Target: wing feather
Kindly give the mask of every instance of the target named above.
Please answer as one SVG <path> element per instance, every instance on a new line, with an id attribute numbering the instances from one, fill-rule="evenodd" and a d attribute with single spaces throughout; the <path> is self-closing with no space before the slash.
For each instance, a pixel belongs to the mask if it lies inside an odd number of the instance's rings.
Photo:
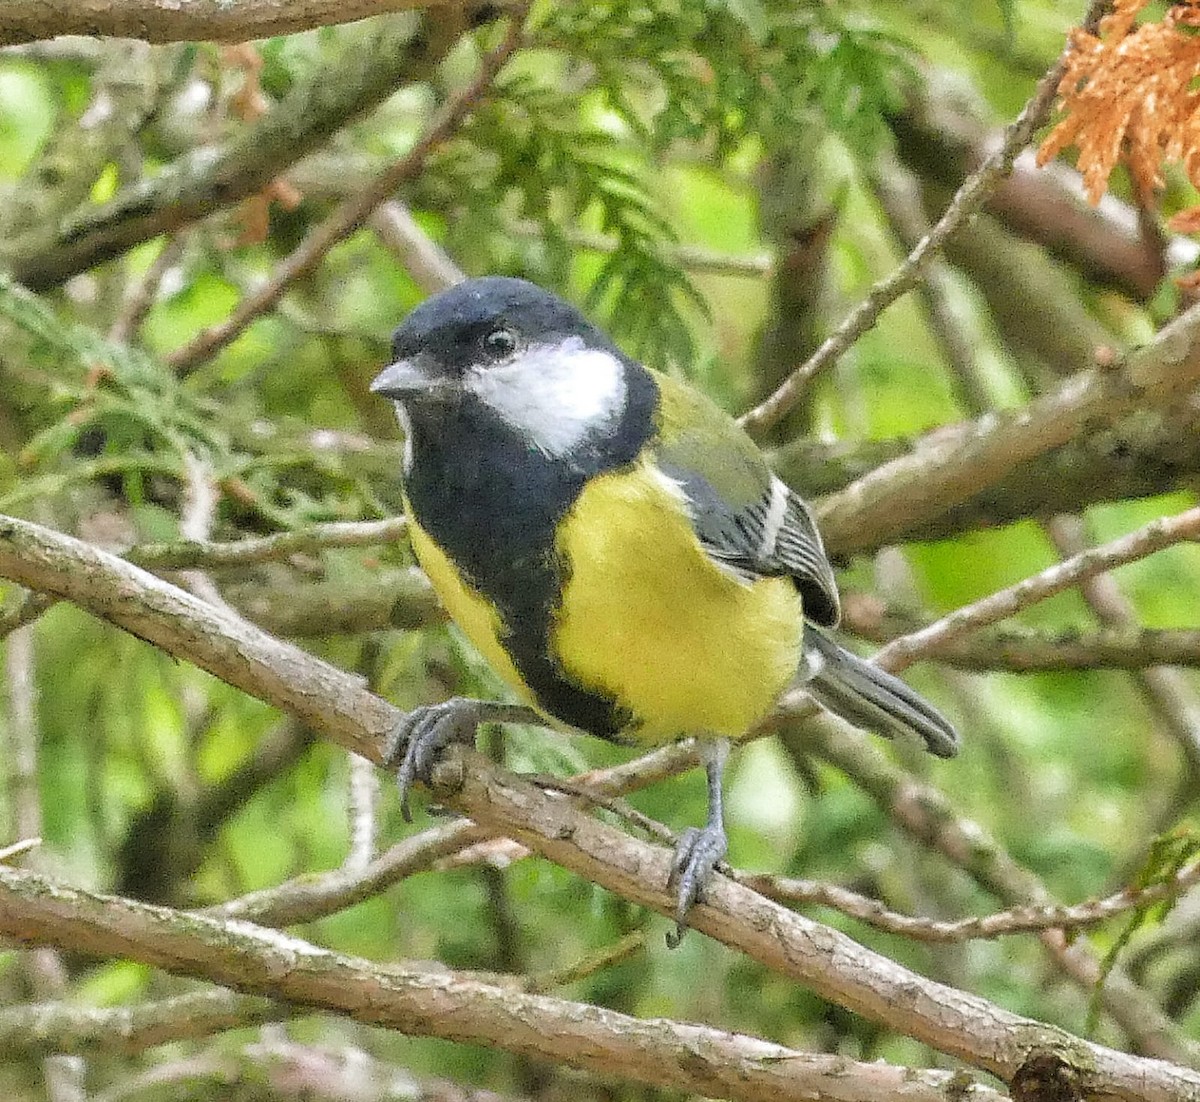
<path id="1" fill-rule="evenodd" d="M 716 563 L 748 583 L 760 577 L 791 576 L 802 594 L 805 617 L 822 626 L 835 626 L 841 616 L 835 576 L 808 506 L 780 481 L 772 476 L 762 497 L 738 509 L 725 502 L 702 476 L 676 469 L 665 472 L 680 486 L 687 499 L 692 523 L 702 547 Z"/>
<path id="2" fill-rule="evenodd" d="M 835 578 L 808 506 L 771 472 L 760 450 L 725 414 L 703 396 L 665 376 L 653 376 L 660 392 L 659 432 L 655 447 L 658 468 L 678 485 L 687 499 L 691 520 L 699 542 L 714 562 L 747 583 L 761 577 L 792 576 L 803 598 L 805 617 L 822 626 L 835 626 L 840 614 Z"/>

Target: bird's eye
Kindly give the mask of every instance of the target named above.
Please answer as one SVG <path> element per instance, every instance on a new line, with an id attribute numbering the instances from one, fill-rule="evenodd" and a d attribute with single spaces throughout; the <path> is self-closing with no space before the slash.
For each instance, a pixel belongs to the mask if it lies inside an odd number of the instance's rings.
<path id="1" fill-rule="evenodd" d="M 483 340 L 483 346 L 488 355 L 496 359 L 509 355 L 516 349 L 517 343 L 516 333 L 507 328 L 501 327 L 489 331 Z"/>

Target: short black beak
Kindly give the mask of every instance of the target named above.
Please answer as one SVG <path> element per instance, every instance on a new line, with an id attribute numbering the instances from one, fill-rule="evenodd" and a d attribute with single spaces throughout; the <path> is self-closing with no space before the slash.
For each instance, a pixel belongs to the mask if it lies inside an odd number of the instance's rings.
<path id="1" fill-rule="evenodd" d="M 435 388 L 439 382 L 426 367 L 420 358 L 398 360 L 386 366 L 369 386 L 371 392 L 396 401 L 402 401 Z"/>

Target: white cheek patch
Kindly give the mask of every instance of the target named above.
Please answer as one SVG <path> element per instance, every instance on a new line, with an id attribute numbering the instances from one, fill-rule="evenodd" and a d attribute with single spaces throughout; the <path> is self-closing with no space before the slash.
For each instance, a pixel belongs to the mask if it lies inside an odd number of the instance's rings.
<path id="1" fill-rule="evenodd" d="M 624 366 L 610 352 L 585 347 L 581 338 L 572 337 L 556 344 L 534 345 L 507 362 L 470 372 L 465 383 L 468 389 L 548 456 L 557 457 L 568 454 L 591 434 L 617 418 L 625 407 L 626 393 Z"/>
<path id="2" fill-rule="evenodd" d="M 405 407 L 399 402 L 394 401 L 393 405 L 399 422 L 404 432 L 403 473 L 407 476 L 410 472 L 413 461 L 413 437 L 411 420 Z"/>

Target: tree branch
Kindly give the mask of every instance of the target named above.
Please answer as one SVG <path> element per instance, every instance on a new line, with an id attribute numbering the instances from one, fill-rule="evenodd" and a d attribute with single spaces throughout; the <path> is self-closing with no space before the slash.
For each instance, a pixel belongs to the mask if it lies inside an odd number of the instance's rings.
<path id="1" fill-rule="evenodd" d="M 378 745 L 402 713 L 364 689 L 360 679 L 275 638 L 226 609 L 216 607 L 111 554 L 80 541 L 14 518 L 0 518 L 0 574 L 26 587 L 67 599 L 169 652 L 183 657 L 241 690 L 276 705 L 351 750 L 378 761 Z"/>
<path id="2" fill-rule="evenodd" d="M 405 537 L 407 522 L 402 516 L 378 521 L 350 522 L 333 522 L 261 537 L 247 537 L 235 541 L 183 540 L 166 543 L 140 544 L 130 549 L 125 556 L 131 562 L 155 571 L 199 569 L 208 570 L 225 567 L 238 567 L 283 559 L 298 553 L 311 553 L 326 549 L 359 547 L 398 542 Z"/>
<path id="3" fill-rule="evenodd" d="M 183 377 L 199 365 L 234 340 L 250 323 L 273 306 L 294 282 L 314 270 L 331 249 L 356 229 L 399 187 L 420 173 L 433 152 L 450 139 L 488 91 L 495 78 L 521 44 L 527 5 L 515 10 L 504 42 L 485 56 L 473 80 L 443 105 L 407 155 L 381 172 L 366 188 L 342 202 L 327 218 L 311 230 L 293 252 L 275 266 L 269 280 L 243 299 L 229 319 L 203 331 L 188 344 L 167 356 L 167 362 Z"/>
<path id="4" fill-rule="evenodd" d="M 1112 367 L 1086 370 L 1067 380 L 1057 391 L 1044 395 L 1018 410 L 985 416 L 942 439 L 934 433 L 925 446 L 883 465 L 822 503 L 817 513 L 827 546 L 840 552 L 863 550 L 896 541 L 1015 472 L 1018 467 L 1090 429 L 1094 431 L 1146 406 L 1166 407 L 1200 382 L 1200 306 L 1192 306 L 1160 331 L 1151 342 Z"/>
<path id="5" fill-rule="evenodd" d="M 182 4 L 168 0 L 93 0 L 83 5 L 74 0 L 10 0 L 0 11 L 0 47 L 69 35 L 104 36 L 140 39 L 152 43 L 203 41 L 237 43 L 349 22 L 397 11 L 461 4 L 464 0 L 284 0 L 237 0 L 190 0 Z"/>
<path id="6" fill-rule="evenodd" d="M 834 885 L 809 880 L 770 876 L 737 874 L 736 880 L 779 902 L 817 904 L 829 907 L 876 928 L 920 941 L 940 943 L 957 942 L 1048 930 L 1073 930 L 1101 924 L 1116 916 L 1180 896 L 1200 882 L 1200 862 L 1193 862 L 1182 869 L 1169 880 L 1141 888 L 1130 887 L 1103 898 L 1070 905 L 1027 906 L 956 920 L 940 921 L 890 911 L 879 901 Z"/>
<path id="7" fill-rule="evenodd" d="M 0 247 L 4 264 L 18 281 L 35 290 L 46 289 L 164 232 L 171 232 L 258 192 L 286 168 L 325 141 L 332 133 L 385 100 L 402 84 L 428 75 L 470 24 L 470 13 L 448 4 L 429 17 L 433 22 L 422 35 L 407 25 L 385 25 L 373 39 L 348 44 L 334 80 L 326 69 L 290 91 L 270 112 L 218 148 L 201 148 L 169 165 L 160 175 L 132 183 L 104 205 L 86 204 L 61 224 L 37 228 Z M 59 6 L 85 10 L 67 0 Z M 233 11 L 240 7 L 216 3 Z"/>
<path id="8" fill-rule="evenodd" d="M 841 771 L 873 799 L 900 829 L 922 844 L 931 847 L 966 872 L 986 891 L 1012 906 L 1052 907 L 1056 905 L 1042 881 L 1032 872 L 1018 864 L 1002 845 L 977 823 L 960 815 L 942 790 L 915 777 L 889 760 L 879 747 L 833 717 L 825 715 L 805 727 L 802 739 L 784 730 L 784 744 L 791 754 L 815 754 Z M 1182 1036 L 1176 1024 L 1116 967 L 1106 978 L 1100 991 L 1101 1002 L 1139 1049 L 1165 1059 L 1195 1061 L 1200 1058 L 1198 1046 Z M 1056 967 L 1087 993 L 1095 991 L 1102 978 L 1100 962 L 1083 938 L 1070 945 L 1059 931 L 1048 930 L 1039 935 Z"/>
<path id="9" fill-rule="evenodd" d="M 1060 161 L 1038 169 L 1032 149 L 1019 155 L 1010 174 L 991 194 L 984 208 L 1009 229 L 1072 266 L 1091 282 L 1113 287 L 1136 300 L 1147 300 L 1165 275 L 1162 254 L 1147 242 L 1139 229 L 1137 211 L 1109 193 L 1095 208 L 1085 200 L 1080 175 Z M 951 95 L 935 73 L 908 100 L 904 112 L 889 119 L 902 158 L 939 190 L 949 189 L 982 162 L 997 141 L 993 128 L 986 123 L 986 105 L 981 101 L 965 99 L 957 85 Z M 1194 265 L 1198 250 L 1195 241 L 1179 235 L 1171 240 L 1168 259 L 1175 265 Z"/>
<path id="10" fill-rule="evenodd" d="M 466 275 L 440 245 L 431 239 L 421 228 L 406 205 L 397 200 L 383 202 L 371 215 L 370 223 L 378 239 L 389 248 L 421 289 L 431 295 L 465 279 Z"/>
<path id="11" fill-rule="evenodd" d="M 923 659 L 960 669 L 980 672 L 999 671 L 1018 673 L 1107 669 L 1140 670 L 1156 667 L 1200 667 L 1200 629 L 1146 629 L 1133 626 L 1127 629 L 1067 630 L 1057 634 L 1030 630 L 998 630 L 937 643 L 923 652 Z M 902 635 L 906 631 L 880 630 L 860 617 L 848 617 L 844 624 L 853 634 L 883 645 Z"/>
<path id="12" fill-rule="evenodd" d="M 901 672 L 923 655 L 972 631 L 1012 615 L 1025 608 L 1101 573 L 1145 557 L 1180 541 L 1195 539 L 1200 532 L 1200 508 L 1193 508 L 1175 516 L 1159 518 L 1129 534 L 1102 546 L 1087 549 L 1036 574 L 955 611 L 928 626 L 891 642 L 873 657 L 873 661 L 883 668 L 895 673 Z"/>
<path id="13" fill-rule="evenodd" d="M 540 1059 L 554 1059 L 610 1077 L 616 1075 L 667 1088 L 751 1102 L 767 1097 L 789 1100 L 949 1102 L 956 1097 L 999 1102 L 1000 1095 L 956 1073 L 908 1069 L 799 1052 L 753 1038 L 663 1019 L 641 1020 L 596 1007 L 508 989 L 409 964 L 372 965 L 245 922 L 224 921 L 67 888 L 23 871 L 0 868 L 0 933 L 25 944 L 53 944 L 97 955 L 129 957 L 177 973 L 201 976 L 234 989 L 343 1013 L 358 1021 L 407 1033 L 491 1046 Z M 1153 1084 L 1147 1102 L 1184 1097 L 1176 1093 L 1153 1094 Z"/>
<path id="14" fill-rule="evenodd" d="M 1013 123 L 1006 129 L 1000 146 L 963 183 L 937 224 L 916 246 L 901 265 L 875 285 L 860 304 L 795 372 L 771 395 L 741 418 L 742 425 L 753 434 L 760 434 L 778 422 L 799 399 L 810 383 L 876 323 L 883 310 L 919 283 L 925 266 L 957 228 L 982 204 L 1004 175 L 1010 172 L 1014 159 L 1049 116 L 1066 65 L 1066 52 L 1072 48 L 1069 42 L 1063 55 L 1042 78 L 1032 96 Z M 1092 0 L 1084 19 L 1085 28 L 1096 24 L 1108 0 Z"/>
<path id="15" fill-rule="evenodd" d="M 1003 1010 L 983 999 L 925 979 L 833 930 L 791 912 L 724 877 L 716 875 L 691 916 L 692 925 L 827 998 L 1011 1081 L 1029 1061 L 1051 1053 L 1070 1064 L 1094 1092 L 1151 1102 L 1200 1097 L 1200 1073 L 1119 1053 Z M 358 680 L 123 561 L 82 542 L 12 517 L 0 519 L 0 575 L 70 600 L 294 715 L 345 747 L 378 761 L 381 739 L 401 713 L 363 688 Z M 434 773 L 438 797 L 493 831 L 513 837 L 544 856 L 630 900 L 670 916 L 676 903 L 665 889 L 671 854 L 628 836 L 471 752 L 451 752 Z M 7 911 L 27 937 L 46 936 L 55 928 L 77 948 L 89 948 L 89 938 L 68 923 L 84 905 L 84 896 L 41 888 Z M 349 977 L 323 953 L 319 964 L 285 942 L 272 966 L 299 986 L 271 987 L 272 992 L 304 1003 L 312 965 L 319 976 L 341 975 L 332 1006 L 345 1007 Z M 193 947 L 186 959 L 168 953 L 149 962 L 178 967 L 206 959 Z M 260 962 L 253 973 L 237 970 L 244 989 L 264 971 Z M 529 715 L 525 709 L 494 707 L 494 715 Z M 544 1036 L 528 1054 L 549 1055 Z M 28 908 L 41 900 L 38 922 L 30 922 Z M 497 1043 L 515 1043 L 507 1025 Z M 0 872 L 10 886 L 23 874 Z M 0 929 L 17 933 L 4 925 L 5 907 L 0 904 Z"/>
<path id="16" fill-rule="evenodd" d="M 7 1054 L 88 1053 L 92 1051 L 133 1055 L 161 1044 L 204 1037 L 229 1029 L 238 1029 L 290 1016 L 290 1009 L 274 1001 L 217 989 L 125 1006 L 99 1008 L 60 1003 L 23 1004 L 0 1009 L 0 1052 Z"/>

